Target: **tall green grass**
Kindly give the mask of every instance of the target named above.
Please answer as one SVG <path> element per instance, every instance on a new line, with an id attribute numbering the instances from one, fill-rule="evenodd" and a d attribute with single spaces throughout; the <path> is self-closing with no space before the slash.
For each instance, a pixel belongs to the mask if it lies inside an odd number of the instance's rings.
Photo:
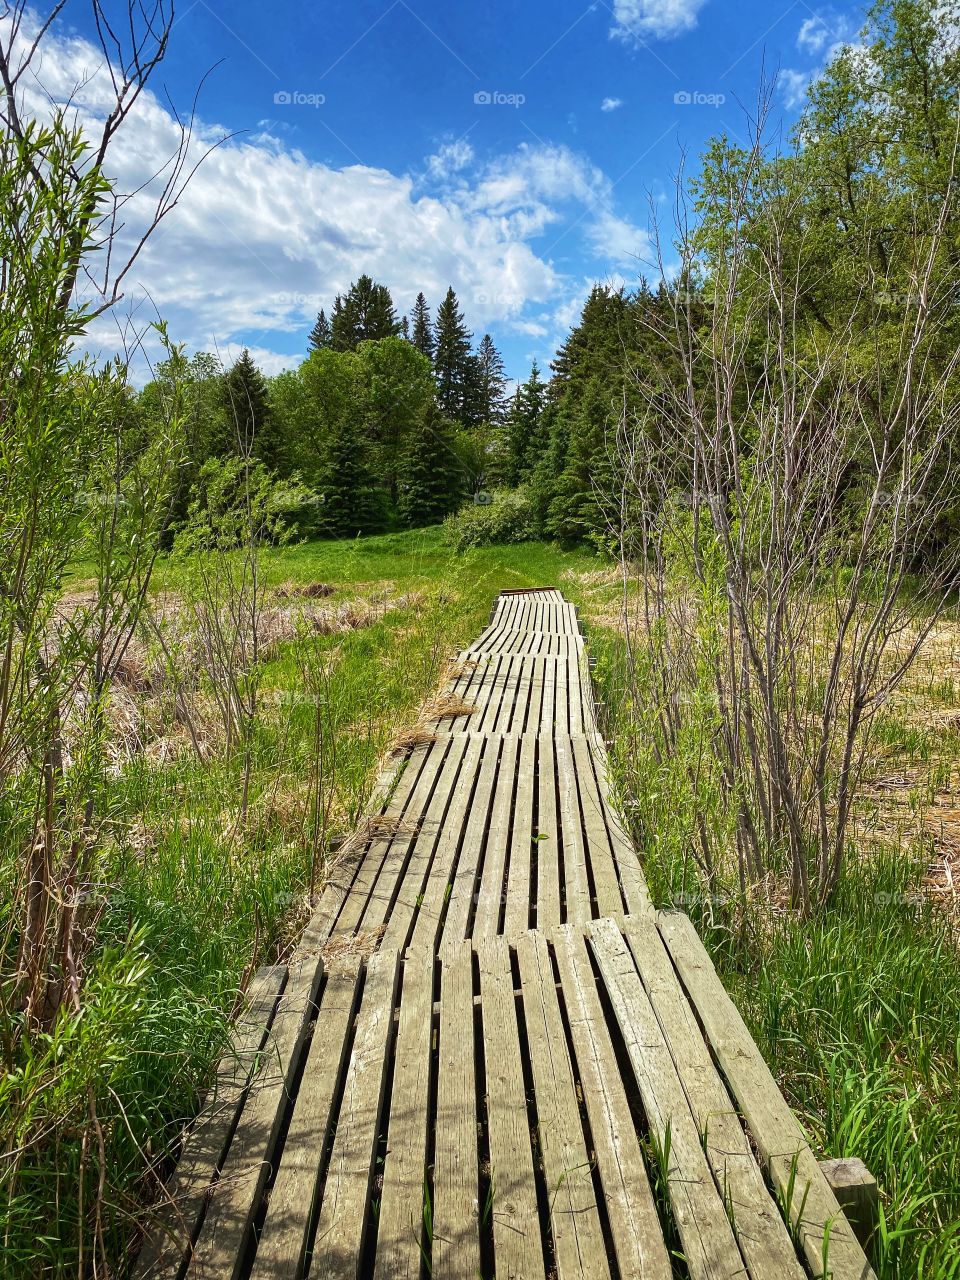
<path id="1" fill-rule="evenodd" d="M 789 912 L 775 885 L 744 895 L 733 874 L 721 867 L 708 876 L 697 856 L 699 824 L 732 838 L 731 817 L 721 797 L 712 765 L 710 708 L 688 719 L 673 757 L 659 758 L 642 712 L 623 690 L 621 641 L 609 631 L 596 636 L 597 678 L 606 709 L 616 784 L 644 861 L 656 905 L 683 907 L 696 922 L 726 984 L 820 1156 L 859 1156 L 880 1185 L 882 1213 L 874 1260 L 882 1280 L 946 1280 L 960 1276 L 960 959 L 953 924 L 935 910 L 921 887 L 927 852 L 919 841 L 851 851 L 838 892 L 822 911 L 804 920 Z M 943 781 L 942 762 L 932 761 L 932 735 L 892 714 L 880 721 L 875 745 L 889 759 L 914 766 L 929 764 Z"/>
<path id="2" fill-rule="evenodd" d="M 95 883 L 87 887 L 99 904 L 96 945 L 76 1012 L 62 1017 L 49 1038 L 25 1038 L 16 1069 L 0 1080 L 0 1277 L 90 1277 L 95 1253 L 121 1270 L 183 1122 L 193 1114 L 211 1066 L 222 1050 L 239 990 L 253 966 L 281 957 L 307 914 L 311 855 L 299 819 L 284 801 L 311 763 L 314 706 L 288 695 L 302 686 L 302 669 L 294 641 L 270 657 L 262 676 L 268 711 L 256 728 L 250 819 L 238 835 L 234 826 L 242 783 L 240 762 L 215 755 L 201 762 L 191 753 L 160 767 L 136 756 L 111 782 Z M 330 604 L 384 588 L 417 596 L 370 626 L 317 640 L 333 661 L 327 718 L 341 827 L 347 828 L 361 813 L 389 739 L 435 686 L 442 660 L 483 629 L 499 590 L 557 582 L 564 571 L 595 568 L 595 560 L 531 544 L 454 556 L 434 530 L 344 542 L 307 544 L 264 555 L 269 584 L 328 582 L 337 589 Z M 14 804 L 0 815 L 0 920 L 18 869 Z M 176 592 L 181 568 L 172 560 L 159 565 L 156 588 Z"/>

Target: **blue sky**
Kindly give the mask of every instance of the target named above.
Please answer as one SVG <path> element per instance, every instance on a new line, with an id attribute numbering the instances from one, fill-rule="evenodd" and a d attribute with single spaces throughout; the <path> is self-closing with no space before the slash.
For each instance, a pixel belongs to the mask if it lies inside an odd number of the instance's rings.
<path id="1" fill-rule="evenodd" d="M 452 282 L 478 339 L 488 329 L 504 353 L 511 377 L 525 377 L 531 359 L 549 360 L 594 280 L 635 280 L 651 256 L 650 204 L 669 220 L 673 178 L 685 150 L 689 170 L 711 134 L 743 136 L 762 72 L 780 74 L 775 110 L 787 129 L 795 118 L 804 87 L 839 41 L 855 38 L 862 12 L 857 6 L 717 0 L 612 0 L 584 6 L 581 0 L 496 0 L 488 4 L 408 0 L 344 0 L 308 5 L 180 0 L 170 51 L 143 111 L 114 155 L 118 185 L 132 188 L 171 144 L 173 126 L 164 97 L 187 109 L 200 78 L 213 67 L 199 98 L 201 140 L 237 134 L 208 160 L 139 263 L 124 300 L 142 320 L 156 307 L 189 348 L 218 348 L 226 357 L 248 344 L 268 373 L 297 361 L 316 310 L 364 270 L 388 284 L 402 310 L 422 287 L 433 307 Z M 79 101 L 91 115 L 97 115 L 97 58 L 80 4 L 67 10 L 44 73 L 64 99 L 82 71 L 88 82 Z M 97 326 L 102 350 L 115 341 L 115 320 Z"/>

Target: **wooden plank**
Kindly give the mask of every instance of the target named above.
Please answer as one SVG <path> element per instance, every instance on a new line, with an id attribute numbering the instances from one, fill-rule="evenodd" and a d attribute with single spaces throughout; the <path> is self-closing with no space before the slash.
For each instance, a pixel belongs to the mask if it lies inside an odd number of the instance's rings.
<path id="1" fill-rule="evenodd" d="M 250 1086 L 249 1094 L 207 1210 L 187 1271 L 188 1276 L 238 1277 L 252 1225 L 276 1157 L 276 1147 L 289 1110 L 291 1088 L 316 1006 L 316 998 L 324 967 L 317 957 L 306 956 L 288 965 L 288 978 L 265 1046 L 259 1071 Z"/>
<path id="2" fill-rule="evenodd" d="M 623 1280 L 668 1280 L 673 1274 L 630 1108 L 599 999 L 582 930 L 566 924 L 554 933 L 555 952 L 574 1049 L 582 1094 L 585 1102 L 619 1273 Z"/>
<path id="3" fill-rule="evenodd" d="M 597 789 L 603 801 L 603 813 L 628 914 L 653 915 L 653 909 L 637 852 L 622 825 L 619 817 L 613 808 L 606 771 L 606 758 L 600 749 L 590 752 L 596 774 Z"/>
<path id="4" fill-rule="evenodd" d="M 439 834 L 425 880 L 421 885 L 413 919 L 409 947 L 411 953 L 428 950 L 433 954 L 439 937 L 441 922 L 451 894 L 455 875 L 459 875 L 458 853 L 461 845 L 482 836 L 483 827 L 478 825 L 475 810 L 483 805 L 483 790 L 487 784 L 491 786 L 495 771 L 498 742 L 495 738 L 471 737 L 468 741 L 461 770 L 454 785 L 449 809 L 441 824 Z M 417 887 L 408 878 L 403 891 L 405 896 Z M 397 946 L 403 945 L 397 933 Z M 389 926 L 385 941 L 392 931 Z"/>
<path id="5" fill-rule="evenodd" d="M 207 1204 L 207 1194 L 224 1160 L 249 1083 L 265 1041 L 287 972 L 285 966 L 269 966 L 258 970 L 246 994 L 245 1005 L 231 1034 L 231 1045 L 218 1064 L 211 1089 L 184 1144 L 180 1160 L 164 1188 L 162 1204 L 131 1272 L 135 1280 L 175 1274 L 179 1263 L 197 1235 Z"/>
<path id="6" fill-rule="evenodd" d="M 576 778 L 579 807 L 586 835 L 586 851 L 593 877 L 597 914 L 601 917 L 613 917 L 623 912 L 625 906 L 604 816 L 603 802 L 596 781 L 588 739 L 578 735 L 570 741 Z"/>
<path id="7" fill-rule="evenodd" d="M 484 882 L 497 880 L 498 874 L 495 864 L 498 846 L 500 850 L 500 865 L 499 878 L 502 884 L 502 865 L 508 831 L 510 790 L 515 766 L 516 738 L 487 739 L 481 772 L 468 816 L 455 874 L 452 879 L 443 926 L 443 940 L 458 943 L 466 937 L 472 908 Z M 504 770 L 509 771 L 509 784 L 503 781 Z M 480 857 L 484 858 L 479 886 Z"/>
<path id="8" fill-rule="evenodd" d="M 397 908 L 404 909 L 402 899 L 409 893 L 414 900 L 419 890 L 408 887 L 408 877 L 419 872 L 422 885 L 422 867 L 429 862 L 450 792 L 451 781 L 456 775 L 469 742 L 465 734 L 446 739 L 447 744 L 438 758 L 438 765 L 418 788 L 417 805 L 409 810 L 409 818 L 418 828 L 414 834 L 406 834 L 395 837 L 389 856 L 384 863 L 361 919 L 361 930 L 377 928 L 391 921 Z M 406 929 L 415 900 L 407 910 L 402 923 Z M 393 946 L 384 941 L 382 945 Z"/>
<path id="9" fill-rule="evenodd" d="M 533 850 L 533 817 L 536 782 L 536 761 L 537 739 L 532 733 L 521 738 L 516 797 L 511 835 L 504 918 L 504 934 L 515 936 L 529 926 L 530 918 L 531 873 Z"/>
<path id="10" fill-rule="evenodd" d="M 379 951 L 369 959 L 353 1045 L 320 1212 L 316 1235 L 312 1249 L 311 1280 L 336 1280 L 359 1275 L 359 1261 L 366 1231 L 370 1228 L 370 1192 L 386 1078 L 386 1067 L 400 959 L 395 951 Z"/>
<path id="11" fill-rule="evenodd" d="M 428 915 L 428 926 L 436 930 L 446 881 L 436 887 L 429 875 L 436 856 L 448 861 L 459 840 L 472 786 L 473 774 L 484 739 L 461 734 L 454 741 L 441 772 L 429 812 L 429 819 L 415 839 L 387 917 L 381 945 L 388 949 L 404 950 L 416 917 L 425 910 Z"/>
<path id="12" fill-rule="evenodd" d="M 555 740 L 554 747 L 559 795 L 559 839 L 557 843 L 562 852 L 565 896 L 565 919 L 583 924 L 593 917 L 590 886 L 587 871 L 585 846 L 573 755 L 569 738 L 560 737 Z"/>
<path id="13" fill-rule="evenodd" d="M 282 1160 L 269 1196 L 268 1208 L 252 1270 L 252 1280 L 284 1280 L 303 1273 L 318 1179 L 333 1125 L 335 1096 L 345 1063 L 359 980 L 360 960 L 355 956 L 339 958 L 327 975 L 304 1072 L 284 1146 Z"/>
<path id="14" fill-rule="evenodd" d="M 704 1153 L 700 1135 L 667 1044 L 624 939 L 612 921 L 597 921 L 588 926 L 588 933 L 643 1103 L 650 1131 L 664 1162 L 669 1196 L 690 1276 L 695 1280 L 743 1280 L 744 1263 Z"/>
<path id="15" fill-rule="evenodd" d="M 486 1116 L 490 1153 L 492 1191 L 491 1200 L 496 1280 L 546 1280 L 541 1234 L 515 1000 L 508 944 L 500 937 L 478 947 L 486 1088 Z"/>
<path id="16" fill-rule="evenodd" d="M 663 913 L 658 919 L 659 928 L 682 981 L 702 1023 L 717 1060 L 775 1186 L 785 1198 L 792 1183 L 792 1199 L 787 1209 L 799 1235 L 807 1262 L 815 1277 L 823 1275 L 824 1234 L 829 1230 L 828 1273 L 832 1280 L 865 1280 L 875 1274 L 813 1155 L 801 1126 L 785 1099 L 738 1011 L 726 991 L 692 923 L 679 913 Z"/>
<path id="17" fill-rule="evenodd" d="M 419 1280 L 421 1270 L 430 1069 L 433 1029 L 432 1019 L 434 964 L 432 953 L 406 960 L 404 966 L 387 1145 L 380 1202 L 374 1280 Z"/>
<path id="18" fill-rule="evenodd" d="M 537 854 L 537 877 L 536 928 L 546 930 L 560 924 L 559 844 L 559 828 L 556 798 L 556 781 L 553 738 L 545 733 L 537 739 L 538 753 L 537 786 L 538 804 L 537 830 L 534 835 Z"/>
<path id="19" fill-rule="evenodd" d="M 378 878 L 385 863 L 409 842 L 409 837 L 376 839 L 366 846 L 359 870 L 337 918 L 334 933 L 352 933 L 357 930 L 373 895 Z M 418 768 L 412 769 L 413 759 L 401 779 L 403 791 L 396 795 L 385 817 L 401 822 L 419 823 L 432 786 L 447 749 L 446 741 L 438 741 L 421 748 L 422 756 L 417 760 Z"/>
<path id="20" fill-rule="evenodd" d="M 497 935 L 505 891 L 505 880 L 511 836 L 511 820 L 521 745 L 518 737 L 509 737 L 503 741 L 480 884 L 476 892 L 477 906 L 472 932 L 474 938 L 487 938 Z M 449 909 L 445 935 L 451 939 L 461 936 L 461 922 L 466 933 L 466 924 L 460 899 L 464 896 L 459 879 Z"/>
<path id="21" fill-rule="evenodd" d="M 765 1183 L 736 1110 L 715 1067 L 697 1021 L 676 976 L 668 954 L 653 921 L 628 918 L 620 925 L 668 1044 L 698 1128 L 716 1184 L 725 1204 L 751 1277 L 756 1280 L 803 1280 L 805 1273 L 778 1208 Z"/>
<path id="22" fill-rule="evenodd" d="M 544 664 L 544 681 L 543 700 L 538 724 L 535 726 L 538 733 L 544 736 L 552 736 L 556 729 L 557 714 L 556 705 L 557 664 Z"/>
<path id="23" fill-rule="evenodd" d="M 520 936 L 517 946 L 529 1055 L 537 1108 L 537 1132 L 550 1206 L 550 1223 L 558 1280 L 605 1280 L 609 1275 L 605 1243 L 593 1185 L 592 1164 L 583 1135 L 574 1077 L 566 1041 L 547 942 L 542 932 L 532 931 Z"/>
<path id="24" fill-rule="evenodd" d="M 441 971 L 437 1106 L 434 1162 L 432 1280 L 459 1280 L 480 1275 L 477 1116 L 472 955 L 471 945 L 466 942 L 444 949 Z"/>

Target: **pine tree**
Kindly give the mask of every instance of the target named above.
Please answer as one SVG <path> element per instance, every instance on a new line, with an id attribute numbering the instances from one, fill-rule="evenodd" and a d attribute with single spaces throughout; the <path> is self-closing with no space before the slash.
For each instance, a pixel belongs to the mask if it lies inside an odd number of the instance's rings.
<path id="1" fill-rule="evenodd" d="M 463 423 L 468 415 L 473 382 L 473 372 L 471 345 L 472 334 L 467 328 L 454 291 L 450 286 L 436 314 L 434 368 L 437 382 L 439 408 L 449 418 Z"/>
<path id="2" fill-rule="evenodd" d="M 311 349 L 320 350 L 329 348 L 332 344 L 332 333 L 330 324 L 323 309 L 321 309 L 314 326 L 310 333 L 308 341 Z"/>
<path id="3" fill-rule="evenodd" d="M 390 293 L 386 286 L 375 283 L 369 275 L 364 274 L 359 277 L 342 300 L 338 297 L 334 305 L 332 320 L 332 344 L 334 349 L 340 351 L 353 351 L 362 341 L 370 341 L 398 335 L 400 327 Z"/>
<path id="4" fill-rule="evenodd" d="M 505 385 L 504 362 L 490 335 L 485 333 L 478 349 L 475 364 L 475 411 L 478 421 L 495 425 L 503 420 L 505 409 Z"/>
<path id="5" fill-rule="evenodd" d="M 457 454 L 454 425 L 442 415 L 435 403 L 431 402 L 420 416 L 408 438 L 401 462 L 398 507 L 400 517 L 407 526 L 415 527 L 437 523 L 456 508 L 464 490 L 462 467 Z"/>
<path id="6" fill-rule="evenodd" d="M 434 337 L 429 308 L 424 295 L 421 291 L 417 296 L 412 313 L 412 342 L 419 352 L 432 361 L 434 354 Z"/>
<path id="7" fill-rule="evenodd" d="M 279 444 L 270 412 L 267 383 L 251 357 L 248 349 L 244 348 L 240 356 L 223 377 L 222 392 L 224 409 L 227 415 L 229 434 L 236 452 L 255 456 L 274 469 L 279 463 Z"/>
<path id="8" fill-rule="evenodd" d="M 410 325 L 408 317 L 405 314 L 400 321 L 399 335 L 408 342 L 411 340 Z"/>
<path id="9" fill-rule="evenodd" d="M 546 442 L 543 426 L 543 416 L 546 403 L 546 386 L 541 377 L 538 364 L 534 359 L 529 379 L 518 387 L 511 403 L 504 430 L 507 478 L 509 483 L 516 485 L 529 480 L 543 452 Z"/>
<path id="10" fill-rule="evenodd" d="M 384 519 L 383 493 L 379 486 L 371 447 L 354 415 L 346 414 L 331 422 L 324 442 L 323 455 L 317 486 L 320 501 L 318 523 L 320 530 L 329 536 L 340 537 L 375 531 L 383 527 Z"/>

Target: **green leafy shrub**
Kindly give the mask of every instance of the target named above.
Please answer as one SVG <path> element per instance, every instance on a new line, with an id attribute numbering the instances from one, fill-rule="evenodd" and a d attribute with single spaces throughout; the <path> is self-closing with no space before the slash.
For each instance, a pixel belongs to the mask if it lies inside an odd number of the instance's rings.
<path id="1" fill-rule="evenodd" d="M 497 491 L 488 506 L 472 502 L 464 505 L 459 511 L 447 518 L 443 525 L 443 539 L 459 553 L 475 547 L 515 544 L 536 538 L 534 512 L 526 488 L 508 491 Z"/>

